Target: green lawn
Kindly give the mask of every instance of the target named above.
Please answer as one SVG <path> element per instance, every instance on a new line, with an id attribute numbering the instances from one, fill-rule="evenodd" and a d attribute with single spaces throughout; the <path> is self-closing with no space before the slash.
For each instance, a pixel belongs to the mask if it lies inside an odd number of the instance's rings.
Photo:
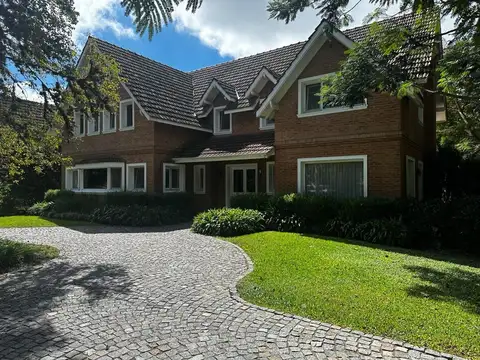
<path id="1" fill-rule="evenodd" d="M 37 264 L 57 257 L 59 253 L 58 249 L 52 246 L 24 243 L 2 239 L 0 237 L 0 273 L 5 272 L 25 264 Z"/>
<path id="2" fill-rule="evenodd" d="M 6 216 L 4 217 L 0 217 L 0 228 L 23 227 L 44 227 L 65 226 L 86 225 L 90 223 L 78 221 L 64 220 L 48 219 L 42 217 L 36 216 Z"/>
<path id="3" fill-rule="evenodd" d="M 287 233 L 266 232 L 227 239 L 243 248 L 255 263 L 255 270 L 239 283 L 238 288 L 241 296 L 248 301 L 263 306 L 359 330 L 377 335 L 382 335 L 407 341 L 415 345 L 427 347 L 474 359 L 480 359 L 480 261 L 467 261 L 471 266 L 457 265 L 465 259 L 455 258 L 454 262 L 435 260 L 440 254 L 421 252 L 406 252 L 398 249 L 373 247 L 366 244 L 329 240 Z"/>

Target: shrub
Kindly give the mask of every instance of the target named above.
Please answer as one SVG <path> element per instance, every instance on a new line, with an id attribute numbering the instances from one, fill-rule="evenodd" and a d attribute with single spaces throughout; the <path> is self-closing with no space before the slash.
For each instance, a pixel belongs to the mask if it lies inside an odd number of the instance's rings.
<path id="1" fill-rule="evenodd" d="M 51 202 L 42 201 L 44 202 L 40 202 L 36 203 L 27 209 L 27 214 L 30 215 L 42 216 L 53 209 L 54 205 L 54 203 L 50 201 Z"/>
<path id="2" fill-rule="evenodd" d="M 265 230 L 265 224 L 264 215 L 259 211 L 250 209 L 224 208 L 222 209 L 214 209 L 198 214 L 194 219 L 192 227 L 192 231 L 201 234 L 215 236 L 234 236 L 258 232 Z"/>
<path id="3" fill-rule="evenodd" d="M 59 253 L 58 249 L 51 246 L 30 244 L 1 239 L 0 240 L 0 273 L 8 270 L 12 268 L 20 266 L 24 264 L 38 263 L 48 259 L 51 259 L 57 257 Z"/>
<path id="4" fill-rule="evenodd" d="M 247 209 L 251 209 L 261 211 L 266 211 L 269 206 L 272 196 L 268 194 L 262 193 L 254 193 L 250 194 L 245 194 L 233 196 L 231 199 L 231 208 Z"/>
<path id="5" fill-rule="evenodd" d="M 69 190 L 55 189 L 50 189 L 45 192 L 44 199 L 44 201 L 48 202 L 55 201 L 58 199 L 65 199 L 72 198 L 75 194 L 74 192 Z"/>

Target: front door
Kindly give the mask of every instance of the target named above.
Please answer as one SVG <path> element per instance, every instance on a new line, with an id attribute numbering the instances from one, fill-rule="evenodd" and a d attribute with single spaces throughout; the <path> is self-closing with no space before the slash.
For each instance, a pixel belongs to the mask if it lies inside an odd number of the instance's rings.
<path id="1" fill-rule="evenodd" d="M 230 205 L 230 198 L 235 195 L 250 193 L 257 193 L 257 164 L 246 164 L 244 165 L 227 165 L 226 168 L 227 175 L 226 198 L 226 206 L 229 207 Z"/>

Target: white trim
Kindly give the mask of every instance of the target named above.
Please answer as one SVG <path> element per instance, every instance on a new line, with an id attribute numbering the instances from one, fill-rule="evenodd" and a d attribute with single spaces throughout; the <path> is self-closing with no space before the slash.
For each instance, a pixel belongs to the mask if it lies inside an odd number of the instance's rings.
<path id="1" fill-rule="evenodd" d="M 208 162 L 227 161 L 253 160 L 262 159 L 267 158 L 275 153 L 273 149 L 265 154 L 248 155 L 228 156 L 204 157 L 179 158 L 173 158 L 174 162 L 179 164 L 186 163 Z"/>
<path id="2" fill-rule="evenodd" d="M 253 96 L 257 96 L 258 94 L 255 90 L 258 85 L 263 81 L 268 80 L 274 84 L 278 83 L 277 82 L 277 79 L 264 67 L 262 67 L 261 71 L 260 71 L 246 91 L 244 97 L 248 98 L 253 95 Z M 267 83 L 266 81 L 265 84 L 261 87 L 263 88 Z"/>
<path id="3" fill-rule="evenodd" d="M 230 110 L 226 110 L 225 113 L 226 114 L 231 114 L 245 112 L 255 110 L 255 109 L 258 104 L 259 100 L 258 98 L 255 102 L 255 104 L 249 107 L 234 109 Z"/>
<path id="4" fill-rule="evenodd" d="M 205 194 L 206 192 L 206 166 L 204 165 L 194 165 L 193 168 L 193 186 L 194 194 Z M 201 168 L 202 170 L 203 168 L 203 189 L 197 189 L 196 185 L 197 181 L 197 177 L 200 173 Z M 199 172 L 197 175 L 197 168 Z"/>
<path id="5" fill-rule="evenodd" d="M 148 191 L 147 190 L 147 165 L 144 161 L 144 163 L 131 163 L 126 165 L 127 169 L 127 177 L 126 175 L 127 181 L 127 185 L 126 187 L 127 191 L 144 192 Z M 135 184 L 130 184 L 133 183 L 134 179 L 130 177 L 130 169 L 132 169 L 132 176 L 133 174 L 134 176 L 134 171 L 133 169 L 138 168 L 142 168 L 143 166 L 144 172 L 144 188 L 142 189 L 134 189 L 133 186 Z"/>
<path id="6" fill-rule="evenodd" d="M 129 98 L 131 99 L 127 99 L 120 101 L 119 108 L 119 129 L 120 131 L 131 130 L 135 129 L 135 102 L 133 98 Z M 123 108 L 131 104 L 132 106 L 132 125 L 130 126 L 124 126 L 123 112 Z M 125 119 L 125 125 L 126 123 L 126 117 Z"/>
<path id="7" fill-rule="evenodd" d="M 233 178 L 232 174 L 234 169 L 240 169 L 244 170 L 255 169 L 255 190 L 254 194 L 258 192 L 258 163 L 248 163 L 246 164 L 229 164 L 225 165 L 225 203 L 226 207 L 230 207 L 230 198 L 233 193 L 231 186 L 233 186 Z M 244 187 L 246 190 L 246 170 L 244 173 Z"/>
<path id="8" fill-rule="evenodd" d="M 75 134 L 76 137 L 84 137 L 86 134 L 88 125 L 86 122 L 86 117 L 85 113 L 81 112 L 82 111 L 75 110 L 74 113 Z M 80 118 L 83 114 L 83 133 L 80 133 L 80 126 L 79 128 L 80 119 L 78 119 L 79 121 L 78 125 L 77 122 L 77 114 L 78 114 Z M 78 130 L 77 128 L 78 126 Z"/>
<path id="9" fill-rule="evenodd" d="M 222 93 L 223 97 L 229 101 L 233 102 L 237 99 L 234 99 L 230 96 L 228 94 L 217 81 L 216 79 L 213 79 L 206 91 L 204 93 L 199 103 L 201 105 L 207 104 L 211 104 L 211 102 L 207 100 L 210 93 L 213 89 L 215 89 L 221 93 Z"/>
<path id="10" fill-rule="evenodd" d="M 269 194 L 274 194 L 275 182 L 275 162 L 273 161 L 268 161 L 270 162 L 266 162 L 266 193 Z M 274 175 L 273 180 L 274 184 L 273 185 L 273 189 L 270 189 L 269 186 L 269 182 L 270 170 L 269 165 L 273 165 L 273 173 Z"/>
<path id="11" fill-rule="evenodd" d="M 66 168 L 65 171 L 65 189 L 71 190 L 75 192 L 88 193 L 103 193 L 124 191 L 125 187 L 125 162 L 103 162 L 101 163 L 81 164 Z M 107 169 L 107 189 L 85 189 L 84 184 L 84 170 L 88 169 Z M 121 188 L 111 188 L 111 168 L 121 168 Z M 69 176 L 74 170 L 78 170 L 79 182 L 78 184 L 79 188 L 77 189 L 71 189 L 72 183 L 72 179 L 69 178 Z"/>
<path id="12" fill-rule="evenodd" d="M 134 101 L 134 102 L 138 107 L 143 116 L 148 120 L 152 120 L 151 119 L 149 115 L 137 100 L 133 94 L 128 88 L 125 84 L 126 83 L 121 83 L 121 84 L 126 91 L 130 97 L 130 99 Z M 123 101 L 125 101 L 124 99 Z"/>
<path id="13" fill-rule="evenodd" d="M 313 58 L 317 51 L 322 47 L 326 40 L 325 27 L 328 26 L 328 22 L 324 20 L 321 22 L 297 56 L 284 74 L 257 111 L 255 116 L 259 117 L 263 116 L 268 107 L 276 104 L 272 101 L 279 96 L 276 102 L 277 104 L 308 64 Z M 351 48 L 355 44 L 340 31 L 334 28 L 332 32 L 333 37 L 347 48 Z"/>
<path id="14" fill-rule="evenodd" d="M 233 115 L 224 113 L 224 115 L 228 115 L 229 116 L 229 120 L 230 126 L 229 130 L 220 130 L 220 120 L 217 114 L 221 112 L 225 109 L 225 106 L 219 106 L 221 107 L 216 107 L 213 109 L 214 113 L 213 126 L 215 135 L 220 135 L 231 134 L 232 132 L 232 116 Z"/>
<path id="15" fill-rule="evenodd" d="M 97 116 L 97 118 L 93 117 L 95 116 L 93 115 L 87 119 L 87 131 L 86 135 L 89 136 L 95 136 L 100 134 L 101 132 L 101 126 L 100 113 L 102 112 L 98 112 L 96 116 Z M 94 122 L 97 121 L 98 121 L 98 130 L 96 131 L 91 131 L 94 127 Z M 103 116 L 102 119 L 103 121 Z"/>
<path id="16" fill-rule="evenodd" d="M 172 163 L 163 163 L 163 193 L 170 193 L 185 192 L 185 165 Z M 167 167 L 173 168 L 177 168 L 179 171 L 179 189 L 167 189 L 166 186 L 166 175 L 165 177 Z"/>
<path id="17" fill-rule="evenodd" d="M 116 132 L 117 128 L 117 114 L 116 112 L 112 113 L 107 110 L 104 110 L 102 114 L 103 124 L 102 129 L 102 133 L 107 134 Z M 110 124 L 110 115 L 113 114 L 114 114 L 115 120 L 114 128 L 106 128 L 105 125 L 107 122 L 109 126 Z M 108 117 L 106 116 L 108 113 Z"/>
<path id="18" fill-rule="evenodd" d="M 270 130 L 275 129 L 275 123 L 273 124 L 268 125 L 266 124 L 267 118 L 263 117 L 260 117 L 259 120 L 259 130 Z"/>
<path id="19" fill-rule="evenodd" d="M 322 157 L 304 158 L 297 158 L 297 193 L 303 193 L 305 192 L 303 179 L 302 178 L 303 171 L 302 166 L 309 163 L 328 163 L 351 162 L 363 162 L 363 177 L 364 197 L 368 196 L 368 155 L 349 155 L 345 156 Z"/>
<path id="20" fill-rule="evenodd" d="M 417 170 L 416 160 L 413 156 L 406 155 L 405 170 L 405 193 L 406 197 L 411 197 L 416 198 L 416 168 Z M 414 171 L 413 176 L 414 181 L 413 182 L 413 196 L 409 196 L 408 191 L 408 183 L 409 175 L 408 165 L 409 161 L 413 161 L 413 167 Z"/>

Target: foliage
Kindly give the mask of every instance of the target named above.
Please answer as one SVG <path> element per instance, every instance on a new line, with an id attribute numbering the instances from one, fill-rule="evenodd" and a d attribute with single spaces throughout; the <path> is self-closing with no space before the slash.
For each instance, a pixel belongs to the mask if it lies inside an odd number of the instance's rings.
<path id="1" fill-rule="evenodd" d="M 237 286 L 240 294 L 246 301 L 292 314 L 296 314 L 321 321 L 393 338 L 421 347 L 425 347 L 471 359 L 480 359 L 480 346 L 479 335 L 480 319 L 478 312 L 480 293 L 480 263 L 478 259 L 456 255 L 449 255 L 434 251 L 409 251 L 377 245 L 343 240 L 329 240 L 289 233 L 263 232 L 227 239 L 243 248 L 254 262 L 254 271 L 245 277 Z"/>
<path id="2" fill-rule="evenodd" d="M 37 264 L 50 259 L 58 257 L 59 253 L 58 249 L 52 246 L 31 244 L 2 239 L 0 239 L 0 273 L 5 272 L 14 268 L 27 264 Z"/>
<path id="3" fill-rule="evenodd" d="M 236 195 L 231 198 L 231 204 L 230 204 L 232 208 L 251 209 L 255 210 L 264 211 L 267 209 L 271 196 L 265 193 L 253 193 L 249 194 Z"/>
<path id="4" fill-rule="evenodd" d="M 30 215 L 41 216 L 52 210 L 54 206 L 54 202 L 52 201 L 46 202 L 48 201 L 42 201 L 44 202 L 40 202 L 36 203 L 27 209 L 27 214 Z"/>
<path id="5" fill-rule="evenodd" d="M 256 210 L 247 209 L 223 208 L 221 209 L 212 209 L 195 216 L 192 226 L 192 231 L 201 234 L 215 236 L 233 236 L 252 233 L 262 231 L 265 229 L 265 223 L 263 214 Z"/>
<path id="6" fill-rule="evenodd" d="M 74 192 L 70 190 L 54 189 L 48 189 L 45 193 L 44 197 L 44 201 L 48 202 L 52 202 L 59 199 L 67 199 L 72 198 L 75 194 Z"/>

